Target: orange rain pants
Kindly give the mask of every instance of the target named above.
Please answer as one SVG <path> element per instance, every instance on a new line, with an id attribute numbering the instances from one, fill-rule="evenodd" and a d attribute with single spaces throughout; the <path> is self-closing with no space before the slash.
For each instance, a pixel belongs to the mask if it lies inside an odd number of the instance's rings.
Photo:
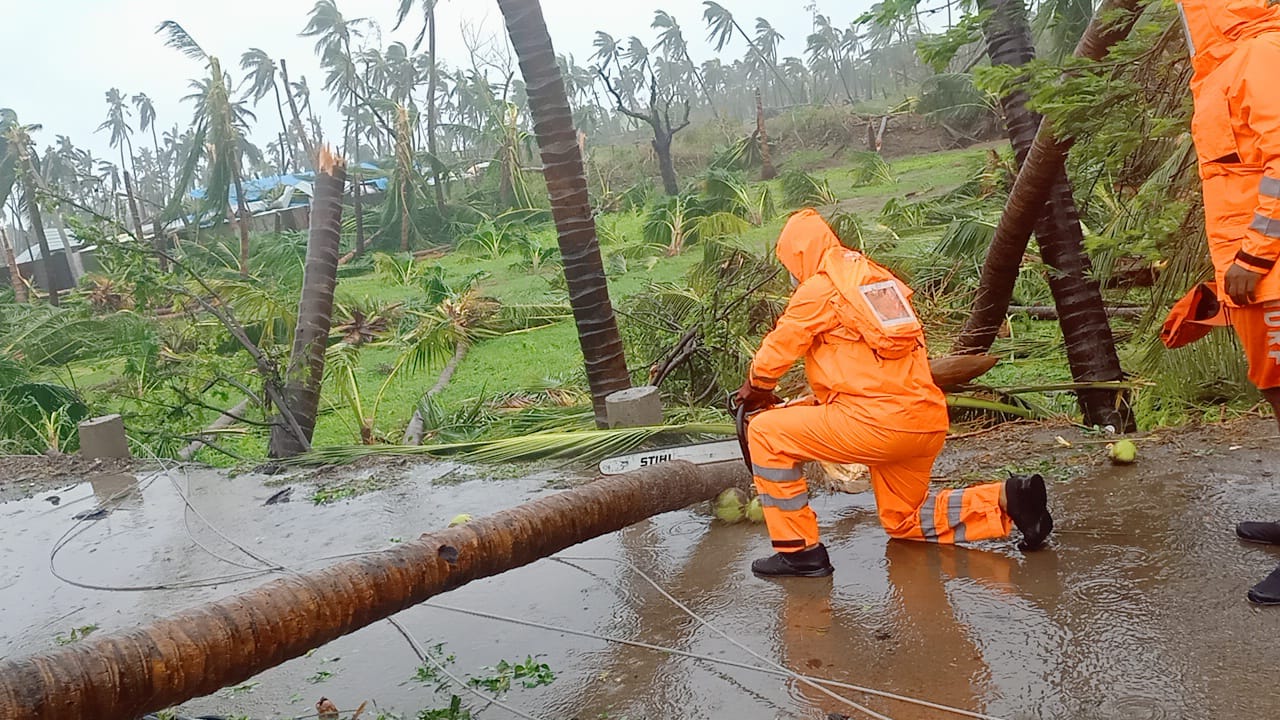
<path id="1" fill-rule="evenodd" d="M 1191 51 L 1194 74 L 1191 84 L 1195 107 L 1192 129 L 1203 183 L 1208 241 L 1220 288 L 1225 287 L 1224 276 L 1233 264 L 1261 276 L 1251 304 L 1241 308 L 1221 293 L 1249 358 L 1251 379 L 1262 390 L 1280 387 L 1280 328 L 1275 327 L 1276 310 L 1273 303 L 1280 300 L 1280 95 L 1275 74 L 1280 65 L 1280 7 L 1269 6 L 1268 0 L 1179 0 Z"/>
<path id="2" fill-rule="evenodd" d="M 1228 315 L 1243 345 L 1249 365 L 1249 379 L 1261 390 L 1270 390 L 1280 388 L 1280 300 L 1267 303 L 1228 309 Z"/>
<path id="3" fill-rule="evenodd" d="M 998 507 L 1002 483 L 930 492 L 931 470 L 945 442 L 946 431 L 920 432 L 888 429 L 866 421 L 845 402 L 821 405 L 785 407 L 762 412 L 749 423 L 748 438 L 755 479 L 774 549 L 779 552 L 795 552 L 819 543 L 818 519 L 809 504 L 808 487 L 803 475 L 803 462 L 812 460 L 869 466 L 880 521 L 890 537 L 941 543 L 952 543 L 1004 537 L 1010 533 L 1011 519 Z"/>

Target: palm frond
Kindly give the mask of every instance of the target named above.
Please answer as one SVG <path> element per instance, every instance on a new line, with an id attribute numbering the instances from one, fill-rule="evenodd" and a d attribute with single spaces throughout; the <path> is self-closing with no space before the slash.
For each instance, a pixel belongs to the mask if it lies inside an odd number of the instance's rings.
<path id="1" fill-rule="evenodd" d="M 172 20 L 165 20 L 156 29 L 156 33 L 165 37 L 165 45 L 177 50 L 192 59 L 201 60 L 207 60 L 209 56 L 205 51 L 180 24 Z"/>
<path id="2" fill-rule="evenodd" d="M 346 464 L 365 457 L 382 456 L 411 456 L 443 457 L 483 464 L 503 464 L 553 459 L 590 463 L 617 454 L 629 452 L 662 435 L 703 437 L 710 436 L 731 436 L 736 433 L 732 424 L 694 424 L 602 430 L 590 430 L 566 432 L 544 432 L 502 439 L 416 446 L 387 445 L 334 447 L 316 449 L 298 458 L 301 463 Z"/>

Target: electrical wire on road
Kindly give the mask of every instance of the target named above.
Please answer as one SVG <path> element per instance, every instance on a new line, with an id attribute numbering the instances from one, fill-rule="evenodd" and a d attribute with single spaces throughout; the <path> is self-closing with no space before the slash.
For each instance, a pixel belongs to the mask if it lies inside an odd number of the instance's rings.
<path id="1" fill-rule="evenodd" d="M 607 579 L 576 563 L 611 562 L 632 571 L 682 612 L 701 625 L 765 665 L 761 666 L 622 638 L 427 601 L 429 607 L 486 619 L 587 638 L 783 677 L 807 686 L 875 720 L 893 720 L 888 717 L 834 692 L 830 688 L 846 690 L 979 720 L 1002 720 L 996 717 L 939 704 L 886 691 L 800 674 L 753 650 L 713 624 L 676 598 L 634 563 L 616 558 L 556 556 L 549 559 L 573 568 L 611 586 Z M 129 492 L 146 490 L 161 474 L 167 474 L 171 484 L 184 504 L 184 525 L 190 538 L 197 547 L 218 560 L 243 568 L 245 572 L 198 580 L 141 586 L 103 586 L 76 581 L 57 573 L 54 561 L 59 551 L 86 529 L 92 515 L 78 521 L 55 545 L 50 555 L 50 571 L 62 581 L 75 586 L 95 590 L 135 592 L 205 587 L 278 573 L 301 574 L 298 570 L 267 559 L 226 535 L 195 507 L 189 498 L 190 476 L 185 464 L 172 464 L 153 456 L 162 467 L 136 488 L 126 488 L 99 504 L 99 509 L 105 508 Z M 386 619 L 402 635 L 416 656 L 459 687 L 482 700 L 525 720 L 540 720 L 534 716 L 511 706 L 472 687 L 424 649 L 404 625 L 394 618 Z M 189 514 L 193 515 L 225 542 L 261 565 L 255 566 L 233 560 L 215 552 L 196 539 L 189 523 Z M 363 551 L 317 558 L 304 564 L 371 555 L 381 551 Z M 171 475 L 173 468 L 183 471 L 187 487 L 186 492 Z"/>

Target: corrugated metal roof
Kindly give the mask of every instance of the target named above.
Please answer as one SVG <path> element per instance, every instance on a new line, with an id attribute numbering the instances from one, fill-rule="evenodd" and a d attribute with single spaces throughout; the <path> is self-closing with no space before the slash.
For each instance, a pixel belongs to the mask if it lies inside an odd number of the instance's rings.
<path id="1" fill-rule="evenodd" d="M 31 245 L 28 249 L 16 255 L 16 263 L 21 264 L 28 264 L 41 258 L 41 252 L 33 233 L 26 230 L 24 242 L 30 241 Z M 61 235 L 57 227 L 46 227 L 44 231 L 47 243 L 51 253 L 64 249 Z M 65 232 L 72 249 L 83 247 L 84 243 L 77 237 L 71 229 L 67 228 Z"/>

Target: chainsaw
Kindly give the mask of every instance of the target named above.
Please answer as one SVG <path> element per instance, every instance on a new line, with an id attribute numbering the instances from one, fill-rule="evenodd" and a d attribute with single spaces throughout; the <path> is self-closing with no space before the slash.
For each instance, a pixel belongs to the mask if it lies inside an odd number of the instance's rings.
<path id="1" fill-rule="evenodd" d="M 738 401 L 735 394 L 730 394 L 728 401 L 728 409 L 735 418 L 736 440 L 707 442 L 653 449 L 607 459 L 601 462 L 599 468 L 602 475 L 617 475 L 636 470 L 675 461 L 691 462 L 696 465 L 705 465 L 742 459 L 751 471 L 750 454 L 746 434 L 749 417 L 745 407 Z"/>

